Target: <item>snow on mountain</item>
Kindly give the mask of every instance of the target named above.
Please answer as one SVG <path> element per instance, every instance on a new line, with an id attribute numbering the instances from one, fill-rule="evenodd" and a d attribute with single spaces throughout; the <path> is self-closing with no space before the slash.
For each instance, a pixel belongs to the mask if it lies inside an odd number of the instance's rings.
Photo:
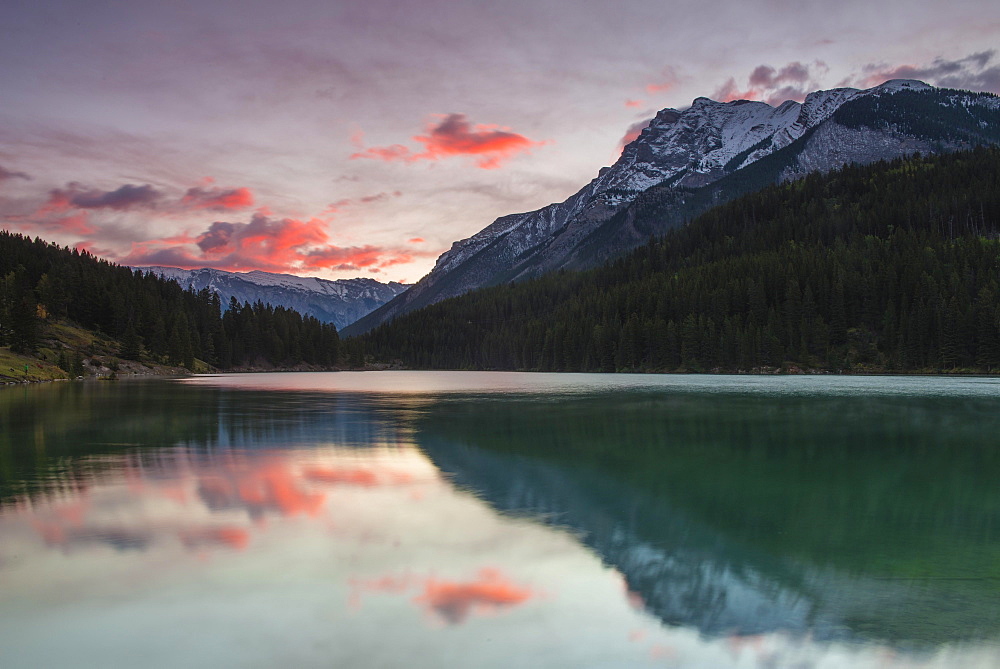
<path id="1" fill-rule="evenodd" d="M 264 272 L 259 270 L 243 273 L 237 273 L 205 268 L 193 270 L 155 266 L 138 268 L 176 281 L 186 288 L 191 287 L 197 290 L 207 288 L 219 294 L 224 308 L 234 296 L 239 303 L 260 301 L 264 303 L 293 309 L 305 315 L 310 315 L 323 322 L 333 323 L 338 330 L 364 316 L 406 290 L 408 286 L 395 282 L 383 283 L 367 278 L 333 280 Z"/>
<path id="2" fill-rule="evenodd" d="M 920 152 L 929 153 L 953 150 L 977 143 L 1000 143 L 999 97 L 937 88 L 915 80 L 893 80 L 866 90 L 841 88 L 811 93 L 801 104 L 790 100 L 775 107 L 763 102 L 742 100 L 722 103 L 701 97 L 685 110 L 665 109 L 658 113 L 611 167 L 602 168 L 596 178 L 568 199 L 531 212 L 503 216 L 473 236 L 456 242 L 440 257 L 431 272 L 403 294 L 346 329 L 345 335 L 359 334 L 401 314 L 483 286 L 522 279 L 563 268 L 578 269 L 589 267 L 645 242 L 651 234 L 659 234 L 717 203 L 747 191 L 750 185 L 733 186 L 728 175 L 753 173 L 757 187 L 817 170 L 827 171 L 851 162 L 863 163 Z M 645 200 L 657 200 L 659 228 L 637 220 L 636 206 L 652 207 Z"/>

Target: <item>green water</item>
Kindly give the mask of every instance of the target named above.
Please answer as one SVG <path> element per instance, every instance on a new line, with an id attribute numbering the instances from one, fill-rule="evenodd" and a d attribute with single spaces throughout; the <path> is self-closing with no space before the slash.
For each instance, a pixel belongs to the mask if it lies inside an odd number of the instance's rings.
<path id="1" fill-rule="evenodd" d="M 658 376 L 386 372 L 374 373 L 237 375 L 184 380 L 0 388 L 0 666 L 368 666 L 990 667 L 1000 665 L 1000 383 L 994 379 Z"/>

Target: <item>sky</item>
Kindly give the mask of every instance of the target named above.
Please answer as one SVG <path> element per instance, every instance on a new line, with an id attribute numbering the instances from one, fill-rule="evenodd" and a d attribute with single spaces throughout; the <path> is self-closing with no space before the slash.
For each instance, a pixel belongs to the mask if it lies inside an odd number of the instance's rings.
<path id="1" fill-rule="evenodd" d="M 270 271 L 328 278 L 366 277 L 415 283 L 455 241 L 473 235 L 498 217 L 562 201 L 594 178 L 660 108 L 685 108 L 699 95 L 716 99 L 801 100 L 808 91 L 842 86 L 869 87 L 891 78 L 916 78 L 939 85 L 1000 93 L 1000 4 L 993 0 L 752 0 L 705 2 L 701 0 L 421 0 L 287 0 L 279 3 L 236 0 L 5 0 L 0 9 L 0 228 L 86 250 L 121 264 Z"/>

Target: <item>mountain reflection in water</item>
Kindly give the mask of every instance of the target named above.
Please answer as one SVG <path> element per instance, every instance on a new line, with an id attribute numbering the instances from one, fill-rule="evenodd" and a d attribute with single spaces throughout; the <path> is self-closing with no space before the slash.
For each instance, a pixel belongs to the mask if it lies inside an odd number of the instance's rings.
<path id="1" fill-rule="evenodd" d="M 1000 418 L 994 400 L 950 398 L 783 397 L 782 402 L 758 396 L 713 398 L 633 394 L 565 402 L 452 400 L 421 416 L 418 441 L 437 466 L 502 511 L 533 514 L 552 524 L 572 528 L 587 545 L 624 573 L 630 588 L 667 624 L 695 626 L 705 634 L 758 634 L 779 629 L 811 634 L 817 638 L 875 638 L 909 646 L 1000 636 L 1000 442 Z"/>
<path id="2" fill-rule="evenodd" d="M 257 376 L 252 390 L 201 383 L 65 384 L 0 392 L 0 643 L 3 666 L 126 664 L 136 651 L 162 653 L 162 665 L 191 660 L 188 645 L 199 650 L 205 666 L 264 666 L 293 658 L 312 664 L 448 666 L 461 646 L 465 664 L 509 666 L 513 652 L 551 666 L 897 666 L 971 666 L 991 666 L 1000 660 L 1000 509 L 997 399 L 987 395 L 782 394 L 643 388 L 602 392 L 457 391 L 424 393 L 321 392 L 322 375 L 309 375 L 309 391 L 295 391 L 287 374 L 278 393 Z M 449 650 L 422 636 L 441 629 L 468 630 Z M 108 627 L 133 630 L 128 644 L 101 645 Z M 387 645 L 372 634 L 387 626 L 399 631 L 396 643 Z M 504 648 L 482 646 L 483 624 Z M 50 632 L 66 642 L 44 642 Z"/>

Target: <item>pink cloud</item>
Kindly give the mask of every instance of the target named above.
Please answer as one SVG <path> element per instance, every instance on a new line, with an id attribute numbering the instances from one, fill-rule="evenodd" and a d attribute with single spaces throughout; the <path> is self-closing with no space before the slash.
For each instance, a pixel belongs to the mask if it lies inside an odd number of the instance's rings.
<path id="1" fill-rule="evenodd" d="M 370 147 L 361 152 L 355 153 L 350 156 L 350 159 L 367 158 L 382 160 L 388 162 L 399 160 L 404 160 L 409 162 L 423 158 L 415 154 L 406 146 L 400 144 L 396 144 L 385 147 Z"/>
<path id="2" fill-rule="evenodd" d="M 527 587 L 515 584 L 497 569 L 486 568 L 481 570 L 474 579 L 466 581 L 453 581 L 433 577 L 421 578 L 411 575 L 395 576 L 391 575 L 364 581 L 352 579 L 350 601 L 353 606 L 360 606 L 362 592 L 369 592 L 393 594 L 404 594 L 412 589 L 421 588 L 422 592 L 411 600 L 436 618 L 452 626 L 465 622 L 471 615 L 488 615 L 518 606 L 537 596 L 537 592 Z"/>
<path id="3" fill-rule="evenodd" d="M 780 68 L 775 68 L 769 65 L 763 64 L 753 69 L 748 77 L 746 87 L 739 85 L 735 77 L 731 77 L 714 91 L 712 98 L 718 101 L 727 102 L 738 100 L 762 100 L 774 106 L 788 100 L 803 101 L 808 93 L 819 88 L 817 81 L 818 76 L 827 72 L 829 68 L 821 60 L 809 64 L 793 61 Z"/>
<path id="4" fill-rule="evenodd" d="M 871 87 L 892 79 L 917 79 L 933 85 L 951 88 L 990 92 L 1000 94 L 1000 65 L 993 64 L 996 54 L 995 49 L 971 54 L 960 59 L 948 60 L 940 57 L 925 65 L 905 64 L 892 66 L 884 63 L 871 63 L 864 66 L 861 73 L 848 79 L 856 85 L 864 87 Z"/>
<path id="5" fill-rule="evenodd" d="M 347 468 L 311 467 L 303 470 L 302 475 L 304 479 L 313 482 L 348 485 L 364 487 L 373 487 L 385 485 L 400 485 L 412 482 L 412 476 L 405 472 L 398 472 L 367 468 Z"/>
<path id="6" fill-rule="evenodd" d="M 116 259 L 120 263 L 135 266 L 163 265 L 191 269 L 207 267 L 232 271 L 246 271 L 256 269 L 274 272 L 293 272 L 324 269 L 349 270 L 380 268 L 410 262 L 419 257 L 433 257 L 433 252 L 370 245 L 343 247 L 330 244 L 325 222 L 317 218 L 307 220 L 271 218 L 257 212 L 248 223 L 216 221 L 197 236 L 181 235 L 134 243 L 127 254 Z"/>
<path id="7" fill-rule="evenodd" d="M 745 99 L 754 100 L 758 99 L 758 93 L 754 88 L 740 89 L 737 84 L 735 78 L 730 77 L 727 81 L 718 88 L 712 95 L 712 99 L 722 102 L 728 102 L 736 100 Z"/>
<path id="8" fill-rule="evenodd" d="M 674 88 L 681 79 L 673 67 L 666 66 L 657 81 L 647 84 L 645 87 L 646 92 L 651 95 L 668 91 Z"/>
<path id="9" fill-rule="evenodd" d="M 254 198 L 251 190 L 245 187 L 226 189 L 215 187 L 204 188 L 200 187 L 194 187 L 187 190 L 181 201 L 181 205 L 196 209 L 204 209 L 214 211 L 229 211 L 250 208 L 254 203 Z"/>
<path id="10" fill-rule="evenodd" d="M 414 600 L 448 624 L 461 624 L 472 614 L 490 613 L 513 607 L 523 603 L 535 595 L 531 589 L 513 584 L 496 569 L 482 569 L 476 580 L 464 582 L 447 581 L 431 578 L 425 583 L 423 593 Z"/>
<path id="11" fill-rule="evenodd" d="M 645 106 L 645 101 L 643 100 L 629 99 L 624 102 L 625 107 L 632 108 L 637 108 Z"/>
<path id="12" fill-rule="evenodd" d="M 412 162 L 423 160 L 437 160 L 448 157 L 465 155 L 478 157 L 475 165 L 484 169 L 496 169 L 513 156 L 548 142 L 536 141 L 495 125 L 469 124 L 464 114 L 453 113 L 442 117 L 439 123 L 429 125 L 425 135 L 413 136 L 413 140 L 423 145 L 423 151 L 416 151 L 399 144 L 383 147 L 371 147 L 351 155 L 351 159 L 367 158 L 391 162 L 395 161 Z"/>
<path id="13" fill-rule="evenodd" d="M 621 153 L 627 145 L 639 137 L 641 133 L 649 124 L 652 119 L 645 119 L 632 124 L 626 131 L 624 135 L 619 141 L 619 153 Z"/>

